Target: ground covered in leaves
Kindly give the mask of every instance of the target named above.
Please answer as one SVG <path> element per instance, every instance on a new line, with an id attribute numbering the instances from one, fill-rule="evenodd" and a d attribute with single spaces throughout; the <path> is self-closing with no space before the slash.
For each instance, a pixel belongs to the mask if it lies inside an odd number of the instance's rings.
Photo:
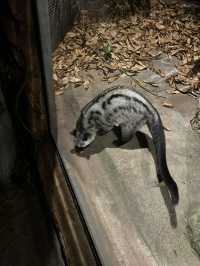
<path id="1" fill-rule="evenodd" d="M 188 8 L 182 3 L 167 5 L 163 1 L 158 1 L 152 6 L 148 16 L 144 16 L 140 13 L 133 14 L 128 12 L 122 15 L 110 10 L 108 14 L 103 18 L 83 10 L 79 18 L 71 30 L 67 32 L 64 39 L 54 53 L 53 60 L 55 91 L 57 95 L 63 93 L 63 89 L 71 82 L 75 86 L 83 85 L 87 89 L 93 81 L 93 75 L 88 75 L 86 79 L 82 72 L 88 72 L 93 69 L 98 70 L 101 76 L 102 80 L 108 81 L 109 83 L 123 75 L 129 75 L 133 76 L 144 69 L 153 67 L 149 63 L 152 59 L 159 57 L 160 53 L 166 53 L 171 58 L 175 58 L 177 63 L 177 71 L 167 79 L 171 87 L 177 92 L 188 93 L 198 98 L 200 92 L 200 74 L 192 75 L 191 70 L 196 60 L 200 59 L 200 40 L 199 36 L 200 30 L 200 10 L 199 14 L 195 11 Z M 158 73 L 161 77 L 166 73 Z M 179 88 L 176 84 L 183 84 Z M 108 6 L 105 7 L 109 10 Z"/>

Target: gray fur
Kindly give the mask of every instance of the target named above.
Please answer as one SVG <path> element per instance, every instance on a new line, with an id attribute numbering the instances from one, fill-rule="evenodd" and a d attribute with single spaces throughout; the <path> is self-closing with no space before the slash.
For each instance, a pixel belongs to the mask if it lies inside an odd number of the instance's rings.
<path id="1" fill-rule="evenodd" d="M 113 87 L 106 90 L 102 93 L 97 96 L 82 109 L 80 118 L 78 119 L 76 127 L 76 135 L 75 146 L 83 148 L 89 145 L 91 141 L 95 139 L 97 133 L 102 132 L 108 132 L 114 128 L 112 127 L 121 127 L 122 139 L 124 139 L 124 142 L 130 140 L 134 133 L 144 125 L 148 121 L 154 121 L 158 120 L 158 116 L 157 112 L 153 106 L 143 96 L 127 87 L 119 86 L 117 87 Z M 85 139 L 84 135 L 86 132 L 90 134 L 89 138 Z"/>
<path id="2" fill-rule="evenodd" d="M 165 141 L 164 131 L 160 117 L 157 111 L 154 107 L 144 96 L 130 88 L 122 86 L 116 86 L 108 89 L 101 93 L 91 101 L 82 109 L 81 114 L 77 122 L 74 134 L 75 136 L 75 148 L 77 151 L 85 148 L 93 142 L 97 134 L 102 135 L 112 130 L 117 128 L 118 144 L 123 144 L 129 141 L 132 137 L 142 126 L 147 125 L 152 135 L 155 147 L 157 160 L 157 173 L 160 182 L 164 180 L 170 191 L 174 203 L 178 203 L 178 189 L 176 184 L 170 175 L 166 162 Z"/>

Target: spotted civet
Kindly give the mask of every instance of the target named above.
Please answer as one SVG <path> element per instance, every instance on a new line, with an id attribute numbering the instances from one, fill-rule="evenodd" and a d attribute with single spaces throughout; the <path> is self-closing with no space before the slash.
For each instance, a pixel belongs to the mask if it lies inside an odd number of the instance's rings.
<path id="1" fill-rule="evenodd" d="M 117 87 L 112 87 L 102 92 L 85 106 L 82 110 L 79 118 L 76 124 L 76 128 L 73 132 L 75 139 L 75 151 L 80 152 L 93 142 L 97 134 L 102 135 L 114 129 L 115 132 L 118 138 L 118 145 L 128 142 L 136 132 L 139 129 L 146 124 L 151 132 L 156 152 L 157 172 L 159 182 L 164 181 L 169 190 L 173 203 L 177 204 L 179 200 L 178 188 L 177 185 L 170 175 L 167 165 L 166 158 L 165 135 L 160 115 L 153 105 L 142 95 L 130 88 L 122 86 L 115 86 Z"/>

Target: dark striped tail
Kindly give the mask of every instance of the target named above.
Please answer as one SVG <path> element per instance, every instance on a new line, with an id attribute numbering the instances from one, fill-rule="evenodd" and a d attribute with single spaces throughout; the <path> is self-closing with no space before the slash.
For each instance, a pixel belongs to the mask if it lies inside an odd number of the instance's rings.
<path id="1" fill-rule="evenodd" d="M 166 149 L 165 136 L 163 127 L 161 119 L 158 113 L 157 112 L 155 122 L 149 122 L 148 125 L 150 132 L 151 132 L 155 148 L 156 153 L 157 169 L 157 174 L 159 181 L 160 182 L 164 181 L 167 186 L 170 193 L 171 198 L 174 205 L 178 204 L 179 200 L 179 195 L 178 188 L 176 183 L 171 176 L 168 169 L 166 158 Z"/>

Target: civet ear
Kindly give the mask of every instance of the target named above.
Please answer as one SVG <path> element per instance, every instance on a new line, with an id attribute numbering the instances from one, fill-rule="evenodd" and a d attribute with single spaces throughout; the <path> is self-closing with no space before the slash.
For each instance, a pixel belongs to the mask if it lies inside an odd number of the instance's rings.
<path id="1" fill-rule="evenodd" d="M 69 133 L 73 136 L 76 136 L 76 129 L 74 129 L 74 130 Z"/>

